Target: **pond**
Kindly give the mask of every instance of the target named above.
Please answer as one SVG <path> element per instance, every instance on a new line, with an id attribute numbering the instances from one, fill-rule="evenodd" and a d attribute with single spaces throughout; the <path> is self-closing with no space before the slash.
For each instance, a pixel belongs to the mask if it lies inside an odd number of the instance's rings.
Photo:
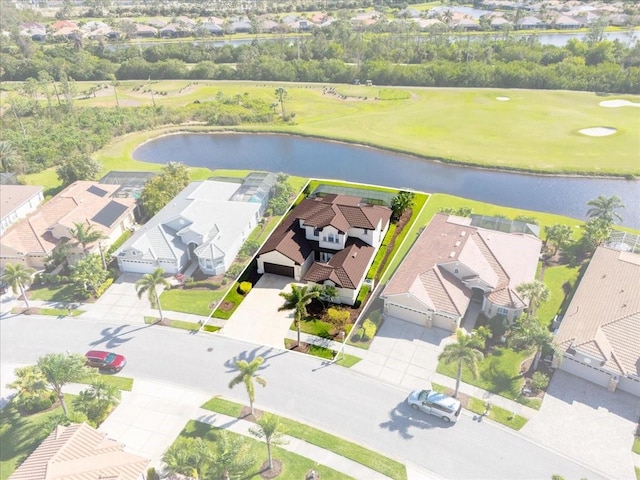
<path id="1" fill-rule="evenodd" d="M 640 229 L 640 182 L 618 179 L 527 175 L 450 165 L 377 149 L 336 142 L 289 135 L 226 133 L 222 134 L 179 134 L 164 136 L 141 145 L 132 155 L 137 160 L 162 164 L 171 161 L 178 161 L 194 167 L 264 170 L 306 177 L 346 180 L 361 183 L 413 189 L 433 193 L 445 193 L 503 206 L 554 213 L 584 219 L 587 211 L 586 202 L 600 195 L 618 195 L 627 207 L 623 210 L 624 225 Z"/>

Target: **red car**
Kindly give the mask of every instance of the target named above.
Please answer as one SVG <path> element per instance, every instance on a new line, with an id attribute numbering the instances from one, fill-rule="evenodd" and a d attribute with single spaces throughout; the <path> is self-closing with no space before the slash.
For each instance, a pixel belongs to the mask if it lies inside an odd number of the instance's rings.
<path id="1" fill-rule="evenodd" d="M 87 366 L 94 367 L 112 372 L 119 372 L 126 364 L 126 358 L 122 355 L 111 352 L 92 350 L 85 354 Z"/>

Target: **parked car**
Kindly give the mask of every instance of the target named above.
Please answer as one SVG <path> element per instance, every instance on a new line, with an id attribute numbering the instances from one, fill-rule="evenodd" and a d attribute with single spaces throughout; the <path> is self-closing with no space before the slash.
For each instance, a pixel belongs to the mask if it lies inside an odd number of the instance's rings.
<path id="1" fill-rule="evenodd" d="M 126 358 L 122 355 L 111 352 L 94 350 L 90 350 L 85 355 L 87 366 L 98 368 L 101 370 L 107 370 L 111 372 L 119 372 L 126 364 Z"/>
<path id="2" fill-rule="evenodd" d="M 411 393 L 407 399 L 408 404 L 415 410 L 420 410 L 426 413 L 440 417 L 445 423 L 456 422 L 461 412 L 462 407 L 460 401 L 444 394 L 430 390 L 416 390 Z"/>

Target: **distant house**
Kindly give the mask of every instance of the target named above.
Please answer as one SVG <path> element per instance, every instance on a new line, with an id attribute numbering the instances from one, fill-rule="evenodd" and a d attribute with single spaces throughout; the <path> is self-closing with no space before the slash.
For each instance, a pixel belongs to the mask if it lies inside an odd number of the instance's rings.
<path id="1" fill-rule="evenodd" d="M 222 275 L 233 262 L 244 242 L 260 220 L 272 192 L 271 174 L 264 174 L 263 178 L 268 186 L 262 189 L 228 182 L 208 181 L 193 182 L 142 227 L 113 254 L 122 272 L 149 273 L 161 266 L 167 274 L 176 274 L 186 269 L 191 261 L 197 261 L 199 269 L 207 275 Z"/>
<path id="2" fill-rule="evenodd" d="M 278 23 L 272 20 L 267 19 L 260 22 L 260 28 L 262 32 L 271 33 L 276 32 L 279 26 L 279 24 Z"/>
<path id="3" fill-rule="evenodd" d="M 158 33 L 158 29 L 148 25 L 139 24 L 135 24 L 136 30 L 135 35 L 139 38 L 151 38 L 156 37 Z"/>
<path id="4" fill-rule="evenodd" d="M 83 223 L 92 226 L 94 230 L 101 232 L 107 238 L 100 243 L 106 248 L 134 224 L 134 216 L 135 200 L 130 198 L 114 198 L 113 194 L 119 189 L 120 185 L 106 185 L 88 181 L 77 181 L 67 187 L 61 192 L 29 215 L 8 228 L 0 240 L 0 266 L 10 263 L 21 263 L 29 267 L 40 269 L 44 268 L 45 258 L 57 248 L 59 244 L 71 238 L 70 231 L 76 223 Z M 98 250 L 99 244 L 89 245 L 89 250 Z"/>
<path id="5" fill-rule="evenodd" d="M 235 33 L 250 33 L 252 29 L 251 22 L 247 20 L 239 20 L 239 21 L 232 22 L 231 27 Z"/>
<path id="6" fill-rule="evenodd" d="M 572 298 L 555 336 L 555 342 L 558 352 L 554 361 L 563 370 L 613 391 L 618 389 L 640 396 L 640 255 L 627 251 L 621 251 L 606 247 L 598 247 L 595 252 Z"/>
<path id="7" fill-rule="evenodd" d="M 455 19 L 452 23 L 453 27 L 468 31 L 475 31 L 480 29 L 480 25 L 478 21 L 474 19 L 465 17 L 457 21 Z"/>
<path id="8" fill-rule="evenodd" d="M 337 303 L 354 304 L 369 268 L 389 226 L 391 211 L 388 207 L 363 203 L 361 198 L 347 195 L 328 194 L 322 197 L 308 198 L 299 203 L 273 233 L 258 253 L 258 273 L 272 273 L 293 278 L 311 284 L 336 286 L 338 292 Z"/>
<path id="9" fill-rule="evenodd" d="M 508 27 L 505 26 L 513 26 L 512 22 L 511 22 L 505 18 L 500 16 L 496 17 L 491 18 L 490 23 L 491 28 L 495 30 L 498 30 L 503 29 Z"/>
<path id="10" fill-rule="evenodd" d="M 9 480 L 69 480 L 73 479 L 94 480 L 142 480 L 149 461 L 150 460 L 124 451 L 124 444 L 108 439 L 106 435 L 83 423 L 66 426 L 57 426 L 53 431 L 26 459 L 9 477 Z"/>
<path id="11" fill-rule="evenodd" d="M 471 304 L 475 304 L 479 310 L 489 317 L 501 315 L 511 322 L 521 315 L 528 303 L 515 291 L 519 284 L 534 280 L 542 242 L 533 235 L 497 231 L 471 226 L 471 219 L 437 214 L 420 235 L 382 293 L 385 314 L 427 327 L 437 327 L 453 331 L 461 326 L 461 321 Z"/>
<path id="12" fill-rule="evenodd" d="M 557 29 L 577 29 L 582 27 L 583 23 L 571 17 L 564 15 L 560 15 L 552 22 L 552 26 Z"/>
<path id="13" fill-rule="evenodd" d="M 516 22 L 517 27 L 520 29 L 530 30 L 535 29 L 544 29 L 547 25 L 542 21 L 538 18 L 534 16 L 527 16 L 520 19 Z"/>
<path id="14" fill-rule="evenodd" d="M 34 211 L 43 200 L 43 187 L 22 185 L 0 185 L 0 212 L 1 216 L 0 231 L 0 235 L 4 234 L 8 227 L 29 214 Z"/>
<path id="15" fill-rule="evenodd" d="M 204 29 L 207 30 L 210 35 L 219 36 L 223 35 L 224 33 L 223 28 L 218 24 L 211 22 L 205 22 L 200 26 Z"/>
<path id="16" fill-rule="evenodd" d="M 46 39 L 47 35 L 46 25 L 34 22 L 26 22 L 20 25 L 19 34 L 30 38 L 35 41 L 42 41 Z"/>

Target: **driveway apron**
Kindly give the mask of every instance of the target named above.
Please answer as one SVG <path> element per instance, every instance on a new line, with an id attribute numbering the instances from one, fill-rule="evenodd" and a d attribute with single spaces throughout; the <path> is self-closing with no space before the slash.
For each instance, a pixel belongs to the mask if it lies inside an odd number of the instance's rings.
<path id="1" fill-rule="evenodd" d="M 277 311 L 283 305 L 284 299 L 278 294 L 283 291 L 290 291 L 291 278 L 270 274 L 264 274 L 245 298 L 219 333 L 231 337 L 258 344 L 280 348 L 284 347 L 283 341 L 293 322 L 293 311 Z"/>

